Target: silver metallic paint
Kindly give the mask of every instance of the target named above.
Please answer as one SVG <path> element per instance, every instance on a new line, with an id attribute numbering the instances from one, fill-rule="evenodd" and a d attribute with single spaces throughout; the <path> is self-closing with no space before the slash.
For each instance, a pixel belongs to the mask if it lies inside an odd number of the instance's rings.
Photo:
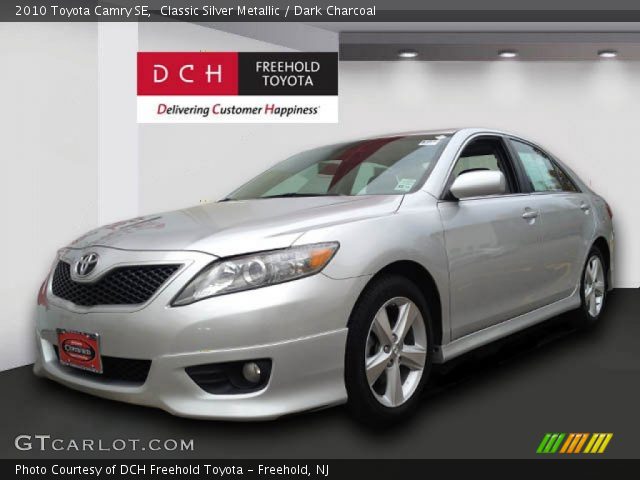
<path id="1" fill-rule="evenodd" d="M 93 230 L 60 252 L 60 257 L 72 263 L 89 251 L 98 253 L 101 259 L 93 272 L 73 280 L 91 282 L 118 265 L 149 263 L 181 263 L 181 268 L 146 304 L 132 307 L 79 307 L 53 296 L 47 285 L 48 308 L 39 307 L 37 323 L 38 357 L 33 371 L 76 389 L 112 399 L 158 407 L 175 414 L 200 418 L 265 419 L 345 401 L 344 356 L 348 318 L 361 292 L 376 273 L 393 262 L 413 262 L 429 273 L 437 287 L 442 309 L 442 339 L 433 360 L 443 362 L 479 346 L 578 306 L 580 276 L 590 247 L 599 236 L 606 240 L 613 258 L 614 246 L 613 228 L 602 201 L 568 168 L 560 162 L 583 193 L 518 194 L 471 198 L 456 202 L 443 199 L 453 165 L 465 144 L 480 135 L 511 135 L 487 129 L 460 129 L 453 134 L 427 181 L 416 193 L 393 196 L 286 198 L 223 202 L 143 217 Z M 221 257 L 326 241 L 340 241 L 340 251 L 320 274 L 274 286 L 215 297 L 182 307 L 170 307 L 171 298 L 204 266 Z M 92 380 L 58 364 L 53 353 L 56 327 L 100 334 L 103 355 L 153 359 L 150 375 L 144 385 L 135 386 Z M 211 395 L 198 388 L 183 371 L 187 365 L 270 357 L 274 364 L 271 380 L 264 390 L 244 395 Z"/>
<path id="2" fill-rule="evenodd" d="M 504 194 L 506 190 L 506 180 L 504 174 L 500 171 L 473 171 L 471 172 L 465 172 L 457 177 L 451 186 L 450 190 L 454 197 L 458 199 L 462 199 L 479 196 L 498 195 Z"/>

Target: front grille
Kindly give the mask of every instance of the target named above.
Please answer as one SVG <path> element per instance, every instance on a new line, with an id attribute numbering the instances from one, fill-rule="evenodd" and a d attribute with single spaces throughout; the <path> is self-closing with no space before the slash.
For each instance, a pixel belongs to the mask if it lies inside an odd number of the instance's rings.
<path id="1" fill-rule="evenodd" d="M 80 306 L 113 305 L 132 305 L 146 303 L 171 275 L 177 271 L 180 265 L 143 265 L 120 267 L 112 270 L 93 283 L 84 283 L 76 282 L 71 279 L 71 265 L 61 260 L 55 268 L 52 281 L 52 291 L 55 296 L 69 301 Z"/>
<path id="2" fill-rule="evenodd" d="M 86 376 L 97 380 L 102 379 L 116 380 L 129 383 L 142 384 L 146 381 L 151 365 L 151 360 L 130 359 L 117 357 L 101 356 L 103 370 L 102 374 L 95 373 L 90 371 L 67 367 L 77 374 Z M 58 347 L 54 345 L 56 356 L 59 359 Z"/>

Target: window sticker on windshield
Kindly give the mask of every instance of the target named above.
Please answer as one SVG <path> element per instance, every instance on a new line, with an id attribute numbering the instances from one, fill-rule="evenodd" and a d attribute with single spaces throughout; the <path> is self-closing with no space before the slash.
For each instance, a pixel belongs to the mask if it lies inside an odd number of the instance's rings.
<path id="1" fill-rule="evenodd" d="M 437 138 L 435 139 L 426 139 L 419 142 L 419 146 L 431 146 L 436 145 L 439 141 L 441 139 Z"/>
<path id="2" fill-rule="evenodd" d="M 415 179 L 408 178 L 404 178 L 399 180 L 395 188 L 393 189 L 396 191 L 410 191 L 411 189 L 414 185 L 416 181 Z"/>

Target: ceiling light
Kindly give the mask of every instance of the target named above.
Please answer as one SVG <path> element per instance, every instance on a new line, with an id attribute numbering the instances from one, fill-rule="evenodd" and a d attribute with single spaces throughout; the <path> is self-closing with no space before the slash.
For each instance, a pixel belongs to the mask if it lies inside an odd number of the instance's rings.
<path id="1" fill-rule="evenodd" d="M 518 52 L 514 50 L 503 50 L 498 53 L 498 55 L 499 57 L 504 58 L 514 58 L 518 56 Z"/>
<path id="2" fill-rule="evenodd" d="M 602 58 L 616 58 L 618 54 L 619 53 L 615 50 L 602 50 L 598 51 L 598 56 Z"/>
<path id="3" fill-rule="evenodd" d="M 418 56 L 418 52 L 417 51 L 408 49 L 409 50 L 400 50 L 397 55 L 401 58 L 414 58 Z"/>

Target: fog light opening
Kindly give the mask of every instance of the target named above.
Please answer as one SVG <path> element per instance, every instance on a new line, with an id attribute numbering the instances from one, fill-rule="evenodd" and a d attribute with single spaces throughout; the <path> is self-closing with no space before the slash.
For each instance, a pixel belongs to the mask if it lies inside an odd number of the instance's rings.
<path id="1" fill-rule="evenodd" d="M 258 364 L 254 362 L 248 362 L 243 365 L 242 372 L 243 376 L 248 382 L 256 384 L 260 382 L 262 373 L 260 368 Z"/>
<path id="2" fill-rule="evenodd" d="M 216 395 L 244 394 L 258 391 L 264 389 L 268 383 L 271 375 L 272 367 L 271 359 L 263 358 L 261 359 L 247 359 L 239 361 L 225 362 L 190 366 L 185 368 L 187 375 L 201 388 L 208 393 Z"/>

